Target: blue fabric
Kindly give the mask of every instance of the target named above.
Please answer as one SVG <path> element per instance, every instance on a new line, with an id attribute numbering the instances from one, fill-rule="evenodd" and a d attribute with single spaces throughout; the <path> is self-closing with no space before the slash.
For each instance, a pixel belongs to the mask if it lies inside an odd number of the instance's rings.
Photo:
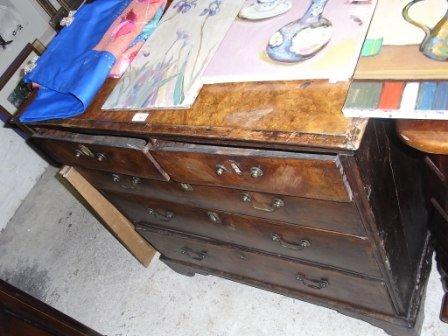
<path id="1" fill-rule="evenodd" d="M 75 15 L 75 19 L 70 26 L 66 27 L 56 36 L 42 56 L 38 60 L 35 68 L 24 77 L 25 82 L 34 82 L 41 86 L 35 99 L 20 116 L 20 120 L 25 123 L 51 119 L 72 117 L 83 113 L 95 96 L 107 77 L 109 72 L 116 60 L 115 56 L 109 52 L 92 50 L 101 39 L 111 25 L 126 8 L 132 0 L 97 0 L 81 7 Z"/>

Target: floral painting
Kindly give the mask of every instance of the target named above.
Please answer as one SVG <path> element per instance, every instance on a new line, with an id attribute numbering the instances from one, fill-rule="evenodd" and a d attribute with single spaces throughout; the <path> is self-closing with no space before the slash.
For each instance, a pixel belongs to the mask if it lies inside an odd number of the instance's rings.
<path id="1" fill-rule="evenodd" d="M 145 43 L 129 69 L 124 75 L 104 104 L 103 109 L 117 109 L 170 108 L 174 107 L 187 108 L 193 103 L 202 85 L 202 76 L 203 72 L 236 16 L 244 1 L 245 0 L 175 0 L 163 16 L 157 29 Z"/>

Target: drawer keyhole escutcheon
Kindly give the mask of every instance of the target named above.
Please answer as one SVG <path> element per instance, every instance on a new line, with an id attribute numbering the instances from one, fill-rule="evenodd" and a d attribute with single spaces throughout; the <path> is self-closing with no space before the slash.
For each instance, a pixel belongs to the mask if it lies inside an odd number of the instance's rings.
<path id="1" fill-rule="evenodd" d="M 306 239 L 302 239 L 297 243 L 291 243 L 284 240 L 280 235 L 276 233 L 272 233 L 271 237 L 273 241 L 278 243 L 281 247 L 285 248 L 299 251 L 303 250 L 303 249 L 311 246 L 311 244 L 310 240 Z"/>
<path id="2" fill-rule="evenodd" d="M 157 219 L 167 222 L 174 218 L 174 213 L 171 211 L 166 211 L 165 214 L 162 213 L 155 210 L 151 208 L 149 208 L 148 211 L 149 215 L 151 215 L 155 217 Z"/>
<path id="3" fill-rule="evenodd" d="M 262 177 L 264 173 L 263 174 L 263 170 L 259 167 L 252 167 L 250 173 L 251 173 L 251 177 L 254 178 L 258 178 Z"/>
<path id="4" fill-rule="evenodd" d="M 197 252 L 187 247 L 183 247 L 180 252 L 185 255 L 191 258 L 192 259 L 199 261 L 202 261 L 206 256 L 207 252 L 205 251 Z"/>
<path id="5" fill-rule="evenodd" d="M 308 279 L 304 274 L 300 273 L 299 272 L 296 276 L 296 280 L 302 283 L 303 285 L 308 287 L 314 289 L 320 290 L 328 286 L 329 284 L 328 280 L 324 279 Z"/>

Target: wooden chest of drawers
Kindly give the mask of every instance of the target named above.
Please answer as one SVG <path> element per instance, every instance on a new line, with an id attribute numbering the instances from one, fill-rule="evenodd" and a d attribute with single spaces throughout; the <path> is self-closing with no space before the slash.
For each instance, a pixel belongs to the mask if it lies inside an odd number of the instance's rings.
<path id="1" fill-rule="evenodd" d="M 135 224 L 137 231 L 161 253 L 161 260 L 174 270 L 185 275 L 211 274 L 322 305 L 382 327 L 392 335 L 419 335 L 422 314 L 421 305 L 430 264 L 431 250 L 428 243 L 426 206 L 422 194 L 421 162 L 415 154 L 397 141 L 392 124 L 387 122 L 343 119 L 339 111 L 348 88 L 343 84 L 286 82 L 274 84 L 241 84 L 205 87 L 193 109 L 182 111 L 154 111 L 146 124 L 132 124 L 130 112 L 120 111 L 109 114 L 100 111 L 101 101 L 114 84 L 108 84 L 90 109 L 81 118 L 35 125 L 35 142 L 59 163 L 73 165 Z M 268 116 L 250 120 L 253 109 L 270 111 Z M 235 124 L 235 113 L 246 113 L 249 120 Z M 307 104 L 299 103 L 306 96 Z"/>

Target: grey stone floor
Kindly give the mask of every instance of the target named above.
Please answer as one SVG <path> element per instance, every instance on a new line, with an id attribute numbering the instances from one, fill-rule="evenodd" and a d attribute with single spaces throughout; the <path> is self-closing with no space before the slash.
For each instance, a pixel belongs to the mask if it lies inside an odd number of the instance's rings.
<path id="1" fill-rule="evenodd" d="M 315 336 L 319 335 L 332 336 L 352 335 L 375 336 L 386 335 L 383 331 L 366 323 L 346 317 L 330 310 L 218 278 L 198 275 L 192 278 L 181 276 L 173 272 L 155 258 L 148 269 L 143 268 L 76 199 L 55 177 L 57 171 L 50 167 L 30 193 L 6 228 L 0 235 L 0 277 L 96 330 L 106 335 L 152 336 L 165 335 L 262 336 L 284 336 L 288 335 Z M 434 269 L 430 278 L 425 308 L 425 320 L 422 336 L 448 336 L 448 326 L 438 320 L 439 306 L 442 293 L 438 274 Z"/>

